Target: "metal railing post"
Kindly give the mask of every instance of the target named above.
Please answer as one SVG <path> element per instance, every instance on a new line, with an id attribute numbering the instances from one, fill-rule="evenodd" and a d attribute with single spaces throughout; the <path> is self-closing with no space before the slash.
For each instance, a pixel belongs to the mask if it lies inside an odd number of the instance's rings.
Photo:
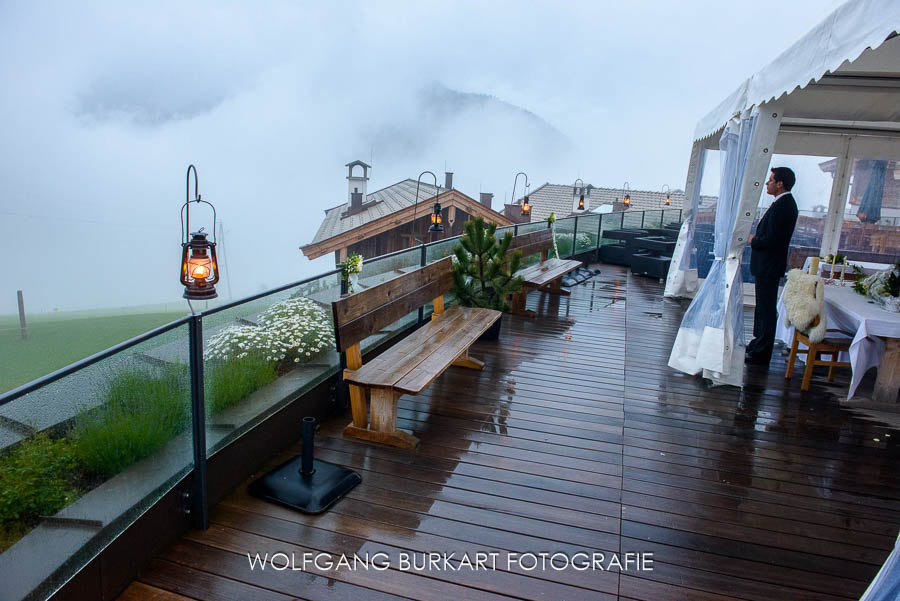
<path id="1" fill-rule="evenodd" d="M 194 473 L 192 501 L 191 505 L 195 527 L 204 530 L 209 527 L 206 452 L 206 428 L 204 390 L 203 359 L 202 315 L 194 314 L 190 316 L 189 327 L 189 363 L 191 383 L 191 408 Z"/>
<path id="2" fill-rule="evenodd" d="M 645 228 L 644 227 L 645 221 L 646 211 L 642 211 L 641 229 Z"/>
<path id="3" fill-rule="evenodd" d="M 420 246 L 420 267 L 424 267 L 426 264 L 426 247 L 424 243 Z M 424 307 L 419 307 L 418 312 L 418 325 L 421 325 L 424 321 Z"/>
<path id="4" fill-rule="evenodd" d="M 518 224 L 514 224 L 514 236 L 517 236 L 518 232 Z"/>
<path id="5" fill-rule="evenodd" d="M 577 214 L 574 218 L 573 240 L 572 241 L 573 243 L 572 254 L 570 258 L 574 259 L 576 252 L 577 239 L 578 221 L 579 218 Z"/>
<path id="6" fill-rule="evenodd" d="M 595 250 L 595 262 L 600 262 L 599 249 L 601 245 L 602 228 L 602 224 L 604 215 L 600 213 L 598 221 L 597 240 Z"/>

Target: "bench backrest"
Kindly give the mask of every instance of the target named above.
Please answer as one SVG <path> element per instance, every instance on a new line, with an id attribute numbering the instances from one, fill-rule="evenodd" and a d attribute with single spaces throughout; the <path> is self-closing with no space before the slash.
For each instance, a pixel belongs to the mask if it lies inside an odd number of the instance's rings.
<path id="1" fill-rule="evenodd" d="M 439 260 L 362 291 L 342 298 L 332 303 L 337 350 L 343 352 L 432 300 L 435 300 L 435 313 L 443 312 L 443 294 L 453 288 L 452 263 L 450 256 Z"/>
<path id="2" fill-rule="evenodd" d="M 523 257 L 540 252 L 542 260 L 546 260 L 548 251 L 553 246 L 551 230 L 548 228 L 514 236 L 508 251 L 520 250 Z"/>

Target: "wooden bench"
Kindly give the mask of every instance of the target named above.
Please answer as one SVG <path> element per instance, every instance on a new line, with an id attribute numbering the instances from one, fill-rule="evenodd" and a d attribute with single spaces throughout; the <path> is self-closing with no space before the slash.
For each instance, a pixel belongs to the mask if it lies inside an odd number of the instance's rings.
<path id="1" fill-rule="evenodd" d="M 581 262 L 576 260 L 548 259 L 549 250 L 553 245 L 551 230 L 548 228 L 520 235 L 514 237 L 508 251 L 518 250 L 522 252 L 523 257 L 540 252 L 541 256 L 541 262 L 521 269 L 514 274 L 524 279 L 522 291 L 512 294 L 511 310 L 512 314 L 534 317 L 535 312 L 525 308 L 527 294 L 535 289 L 554 294 L 568 296 L 570 292 L 561 288 L 561 280 L 564 275 L 582 266 Z"/>
<path id="2" fill-rule="evenodd" d="M 502 314 L 496 310 L 453 306 L 444 311 L 443 294 L 453 288 L 452 265 L 450 256 L 332 303 L 337 350 L 345 353 L 347 368 L 344 372 L 344 380 L 349 383 L 353 421 L 344 430 L 344 435 L 405 448 L 416 448 L 419 439 L 396 428 L 398 398 L 403 393 L 418 394 L 451 365 L 482 370 L 483 362 L 468 356 L 468 349 Z M 363 366 L 360 345 L 361 341 L 433 300 L 434 310 L 431 321 Z M 367 391 L 370 398 L 368 415 L 366 403 Z"/>

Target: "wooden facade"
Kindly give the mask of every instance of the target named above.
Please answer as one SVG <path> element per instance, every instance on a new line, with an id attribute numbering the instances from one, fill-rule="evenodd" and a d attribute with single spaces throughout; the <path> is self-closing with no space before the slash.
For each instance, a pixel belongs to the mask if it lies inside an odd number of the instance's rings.
<path id="1" fill-rule="evenodd" d="M 472 218 L 470 214 L 463 210 L 453 207 L 444 207 L 442 213 L 444 231 L 439 233 L 429 232 L 430 222 L 430 206 L 428 213 L 424 216 L 416 218 L 415 228 L 411 222 L 397 226 L 350 245 L 346 250 L 342 249 L 334 252 L 336 264 L 342 263 L 346 257 L 342 257 L 342 252 L 349 256 L 357 253 L 365 258 L 376 257 L 412 247 L 423 242 L 433 242 L 460 235 L 465 233 L 465 222 Z M 454 217 L 451 224 L 450 216 Z"/>

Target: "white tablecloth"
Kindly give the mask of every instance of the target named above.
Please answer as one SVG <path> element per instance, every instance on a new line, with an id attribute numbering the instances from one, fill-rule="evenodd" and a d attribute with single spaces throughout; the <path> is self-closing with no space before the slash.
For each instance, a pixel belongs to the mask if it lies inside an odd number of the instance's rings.
<path id="1" fill-rule="evenodd" d="M 851 286 L 825 285 L 825 304 L 827 323 L 827 328 L 841 330 L 855 334 L 850 347 L 849 358 L 852 369 L 852 377 L 847 399 L 852 397 L 865 373 L 871 368 L 879 365 L 884 352 L 884 342 L 878 337 L 900 338 L 900 314 L 886 311 L 853 290 Z M 783 300 L 779 298 L 776 338 L 791 346 L 794 329 L 785 325 Z M 845 355 L 840 360 L 847 360 Z"/>

